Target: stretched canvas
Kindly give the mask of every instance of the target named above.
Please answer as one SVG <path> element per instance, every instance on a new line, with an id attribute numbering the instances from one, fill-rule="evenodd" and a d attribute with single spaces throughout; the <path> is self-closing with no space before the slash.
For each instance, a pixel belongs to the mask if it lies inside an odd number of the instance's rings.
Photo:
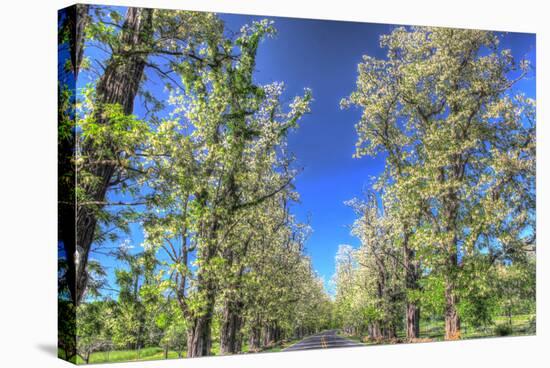
<path id="1" fill-rule="evenodd" d="M 535 34 L 277 17 L 176 10 L 78 4 L 59 11 L 58 116 L 59 263 L 58 272 L 58 357 L 79 364 L 339 348 L 369 349 L 370 345 L 397 344 L 535 334 L 536 192 Z"/>

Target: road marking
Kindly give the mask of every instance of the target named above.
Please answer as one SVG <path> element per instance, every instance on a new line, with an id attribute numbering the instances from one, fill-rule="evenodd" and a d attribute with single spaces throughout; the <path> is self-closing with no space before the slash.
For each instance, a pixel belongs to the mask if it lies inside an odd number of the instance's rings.
<path id="1" fill-rule="evenodd" d="M 303 338 L 301 341 L 297 342 L 292 345 L 282 350 L 285 351 L 289 351 L 304 350 L 324 348 L 338 348 L 345 347 L 364 346 L 364 344 L 353 341 L 335 334 L 327 335 L 322 333 L 320 334 L 312 335 L 308 337 Z M 331 339 L 326 338 L 331 336 Z"/>

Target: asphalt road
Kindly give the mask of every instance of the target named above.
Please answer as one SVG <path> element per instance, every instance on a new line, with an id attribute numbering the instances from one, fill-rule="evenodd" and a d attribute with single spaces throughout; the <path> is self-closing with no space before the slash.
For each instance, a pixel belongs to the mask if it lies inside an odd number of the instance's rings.
<path id="1" fill-rule="evenodd" d="M 352 347 L 361 346 L 365 346 L 362 344 L 337 335 L 337 330 L 328 330 L 315 335 L 310 336 L 293 345 L 290 346 L 282 351 L 289 351 L 308 350 L 312 349 L 335 348 Z"/>

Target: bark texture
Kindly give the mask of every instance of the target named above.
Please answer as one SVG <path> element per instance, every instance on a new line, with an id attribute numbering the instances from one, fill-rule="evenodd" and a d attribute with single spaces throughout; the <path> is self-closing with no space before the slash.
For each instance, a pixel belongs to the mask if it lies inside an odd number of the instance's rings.
<path id="1" fill-rule="evenodd" d="M 404 244 L 404 262 L 406 285 L 407 291 L 418 291 L 420 288 L 418 281 L 420 277 L 420 268 L 418 262 L 415 261 L 415 254 L 414 250 L 410 249 L 408 242 L 409 234 L 406 234 Z M 406 307 L 406 337 L 410 340 L 419 338 L 420 334 L 420 307 L 418 306 L 416 301 L 407 300 Z"/>
<path id="2" fill-rule="evenodd" d="M 206 306 L 203 314 L 193 318 L 188 334 L 188 344 L 187 357 L 197 357 L 210 355 L 211 351 L 211 326 L 213 317 L 214 305 L 214 293 L 211 291 L 207 293 L 206 302 Z"/>
<path id="3" fill-rule="evenodd" d="M 238 302 L 227 302 L 224 308 L 220 342 L 220 350 L 221 354 L 233 354 L 241 352 L 242 342 L 242 337 L 241 333 L 242 319 L 241 313 L 242 309 L 242 303 Z"/>
<path id="4" fill-rule="evenodd" d="M 249 344 L 249 350 L 258 352 L 261 348 L 261 323 L 258 317 L 251 325 L 250 329 Z"/>
<path id="5" fill-rule="evenodd" d="M 456 286 L 451 276 L 447 278 L 445 284 L 445 299 L 446 303 L 445 310 L 445 340 L 455 340 L 460 339 L 461 335 L 461 331 L 460 320 L 457 308 L 458 301 L 458 297 L 456 295 Z"/>
<path id="6" fill-rule="evenodd" d="M 205 266 L 200 268 L 197 277 L 197 292 L 203 301 L 203 305 L 200 310 L 189 314 L 190 326 L 187 343 L 188 347 L 187 354 L 188 357 L 197 357 L 210 355 L 211 349 L 211 330 L 216 294 L 216 285 L 212 274 L 203 269 L 207 268 L 215 254 L 216 249 L 215 244 L 217 230 L 219 225 L 218 218 L 214 215 L 209 224 L 206 220 L 202 227 L 207 229 L 203 238 L 205 241 L 204 248 L 200 250 L 199 258 L 201 259 Z"/>
<path id="7" fill-rule="evenodd" d="M 104 74 L 98 82 L 96 92 L 98 110 L 96 114 L 96 123 L 101 124 L 109 124 L 108 120 L 101 111 L 101 106 L 108 104 L 117 104 L 122 106 L 124 114 L 131 114 L 136 96 L 143 76 L 147 55 L 142 53 L 128 53 L 127 50 L 133 50 L 142 46 L 151 37 L 152 29 L 152 9 L 134 8 L 129 7 L 127 12 L 121 33 L 121 43 L 120 50 L 115 50 L 114 54 L 107 64 Z M 77 222 L 76 247 L 74 259 L 76 286 L 76 304 L 80 303 L 85 293 L 88 281 L 88 275 L 86 269 L 91 245 L 93 241 L 98 219 L 97 213 L 102 210 L 103 205 L 79 205 L 77 209 Z M 93 164 L 86 165 L 86 171 L 98 180 L 97 184 L 81 186 L 89 200 L 98 203 L 103 203 L 114 174 L 117 168 L 114 164 L 104 162 L 96 157 L 94 143 L 89 140 L 82 147 L 82 155 Z M 112 151 L 113 155 L 117 154 L 116 147 L 105 147 Z"/>

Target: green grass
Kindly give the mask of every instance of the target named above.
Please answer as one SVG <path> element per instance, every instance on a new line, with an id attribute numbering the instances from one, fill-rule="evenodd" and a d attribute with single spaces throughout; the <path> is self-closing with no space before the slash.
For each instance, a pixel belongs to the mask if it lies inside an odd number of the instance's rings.
<path id="1" fill-rule="evenodd" d="M 462 323 L 461 329 L 462 339 L 470 339 L 488 337 L 500 337 L 496 332 L 497 326 L 508 325 L 509 321 L 507 317 L 495 317 L 493 325 L 482 327 L 475 327 L 471 326 L 466 323 Z M 443 320 L 421 320 L 420 325 L 420 339 L 431 339 L 434 341 L 440 341 L 444 340 L 445 329 Z M 534 333 L 530 326 L 530 322 L 534 315 L 527 314 L 521 315 L 513 316 L 510 336 L 528 335 Z M 364 343 L 363 336 L 355 335 L 350 335 L 339 333 L 344 337 L 348 338 L 355 341 Z M 400 331 L 397 337 L 401 339 L 405 339 L 404 331 Z M 366 345 L 376 344 L 376 342 L 367 342 Z"/>
<path id="2" fill-rule="evenodd" d="M 149 347 L 138 350 L 115 350 L 107 352 L 95 352 L 91 354 L 89 364 L 122 362 L 141 361 L 160 360 L 164 360 L 165 358 L 163 349 L 159 347 Z M 220 346 L 219 341 L 213 341 L 211 351 L 214 356 L 220 354 Z M 297 341 L 290 341 L 292 342 L 264 350 L 265 351 L 279 351 L 289 345 Z M 168 353 L 167 359 L 177 359 L 178 355 L 176 351 L 170 351 Z M 76 359 L 76 364 L 85 364 L 83 359 L 79 355 Z M 248 344 L 244 343 L 242 351 L 244 353 L 248 353 L 249 349 Z M 65 358 L 62 349 L 58 349 L 58 356 L 61 358 Z M 186 352 L 183 352 L 182 357 L 186 356 Z"/>
<path id="3" fill-rule="evenodd" d="M 487 337 L 494 337 L 498 336 L 495 331 L 496 326 L 507 324 L 509 323 L 508 318 L 499 316 L 494 318 L 493 325 L 478 327 L 472 326 L 462 322 L 461 331 L 463 339 L 467 339 Z M 442 340 L 444 337 L 444 320 L 438 321 L 422 321 L 420 325 L 421 338 L 430 338 L 436 340 Z M 518 315 L 512 317 L 511 336 L 530 334 L 529 327 L 529 323 L 533 315 L 525 314 L 527 315 Z"/>
<path id="4" fill-rule="evenodd" d="M 90 355 L 90 364 L 114 362 L 140 361 L 155 360 L 160 360 L 165 359 L 163 349 L 159 347 L 150 347 L 137 350 L 116 350 L 108 352 L 95 352 Z M 173 351 L 168 351 L 168 359 L 174 359 L 178 358 L 177 352 Z M 76 364 L 84 364 L 83 358 L 77 357 Z M 186 356 L 184 352 L 182 356 Z"/>

